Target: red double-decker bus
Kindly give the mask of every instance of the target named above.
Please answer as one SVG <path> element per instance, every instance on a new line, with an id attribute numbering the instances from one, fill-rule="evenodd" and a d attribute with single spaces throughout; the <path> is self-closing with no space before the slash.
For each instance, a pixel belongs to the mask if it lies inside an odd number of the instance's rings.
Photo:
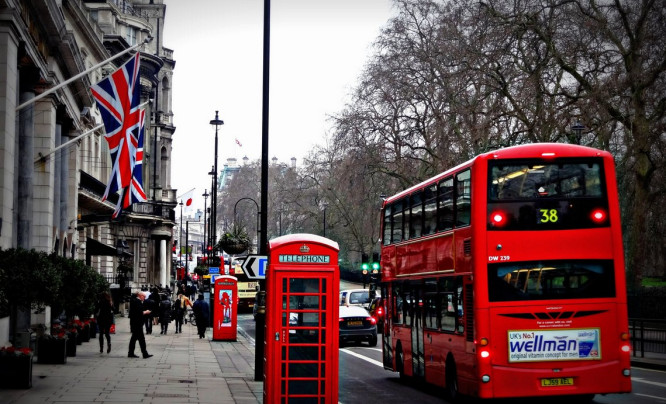
<path id="1" fill-rule="evenodd" d="M 381 246 L 382 285 L 386 314 L 382 343 L 384 367 L 444 388 L 452 399 L 461 394 L 483 398 L 567 395 L 590 400 L 595 394 L 631 392 L 630 351 L 623 252 L 614 162 L 610 153 L 586 147 L 562 144 L 528 144 L 486 153 L 384 200 L 382 211 L 382 237 Z"/>

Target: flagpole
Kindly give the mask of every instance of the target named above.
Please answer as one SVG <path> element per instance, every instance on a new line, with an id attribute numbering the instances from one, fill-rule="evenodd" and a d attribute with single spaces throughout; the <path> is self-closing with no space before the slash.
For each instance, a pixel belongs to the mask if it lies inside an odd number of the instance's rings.
<path id="1" fill-rule="evenodd" d="M 126 54 L 152 41 L 153 37 L 149 35 L 144 41 L 129 48 L 93 66 L 71 78 L 49 89 L 35 97 L 17 106 L 15 110 L 18 111 L 31 104 L 32 104 L 63 87 L 96 69 L 125 54 Z"/>
<path id="2" fill-rule="evenodd" d="M 66 147 L 72 143 L 77 141 L 93 133 L 105 125 L 102 123 L 74 138 L 56 147 L 45 154 L 38 153 L 38 157 L 35 162 L 41 161 L 40 160 L 44 159 L 50 155 L 63 148 Z M 138 106 L 140 109 L 149 103 L 149 101 L 148 101 Z"/>

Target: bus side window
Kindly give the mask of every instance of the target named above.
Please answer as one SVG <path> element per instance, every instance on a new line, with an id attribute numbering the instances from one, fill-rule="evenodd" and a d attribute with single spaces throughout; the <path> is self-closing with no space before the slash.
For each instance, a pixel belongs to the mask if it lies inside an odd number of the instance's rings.
<path id="1" fill-rule="evenodd" d="M 409 225 L 409 237 L 412 238 L 420 237 L 423 233 L 423 196 L 422 192 L 418 191 L 412 194 L 410 199 L 411 203 L 411 209 Z"/>
<path id="2" fill-rule="evenodd" d="M 425 189 L 424 194 L 424 224 L 423 235 L 427 235 L 435 233 L 437 226 L 437 185 L 433 184 Z"/>
<path id="3" fill-rule="evenodd" d="M 395 203 L 391 206 L 392 224 L 392 232 L 391 243 L 399 242 L 403 240 L 403 199 Z"/>
<path id="4" fill-rule="evenodd" d="M 448 292 L 440 294 L 441 308 L 441 327 L 443 331 L 454 332 L 456 329 L 456 311 L 455 306 L 454 297 L 453 293 Z"/>
<path id="5" fill-rule="evenodd" d="M 470 170 L 467 170 L 456 175 L 456 193 L 455 197 L 456 201 L 456 226 L 465 226 L 470 224 L 471 220 L 471 177 Z"/>
<path id="6" fill-rule="evenodd" d="M 399 325 L 403 324 L 403 298 L 401 294 L 399 289 L 393 289 L 393 300 L 392 315 L 394 324 Z"/>
<path id="7" fill-rule="evenodd" d="M 454 213 L 453 208 L 453 178 L 448 178 L 440 181 L 438 188 L 438 224 L 437 231 L 445 231 L 453 228 Z"/>
<path id="8" fill-rule="evenodd" d="M 463 295 L 463 291 L 462 280 L 463 279 L 459 278 L 459 283 L 458 283 L 456 299 L 455 304 L 456 309 L 457 325 L 457 333 L 464 333 L 465 329 L 464 314 L 464 308 L 463 301 L 464 303 Z"/>

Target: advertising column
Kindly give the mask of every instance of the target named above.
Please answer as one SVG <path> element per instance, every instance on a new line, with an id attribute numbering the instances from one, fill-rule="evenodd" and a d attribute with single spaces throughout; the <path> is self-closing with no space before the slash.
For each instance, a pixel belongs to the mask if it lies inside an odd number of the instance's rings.
<path id="1" fill-rule="evenodd" d="M 219 341 L 223 340 L 232 341 L 236 341 L 237 337 L 237 305 L 238 299 L 237 278 L 229 275 L 223 275 L 216 278 L 214 286 L 213 319 L 213 340 Z"/>

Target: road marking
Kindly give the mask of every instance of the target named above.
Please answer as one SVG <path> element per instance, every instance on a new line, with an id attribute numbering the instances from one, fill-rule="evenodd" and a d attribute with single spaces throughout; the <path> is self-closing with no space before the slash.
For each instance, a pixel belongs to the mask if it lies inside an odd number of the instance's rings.
<path id="1" fill-rule="evenodd" d="M 662 397 L 655 396 L 643 394 L 638 393 L 634 393 L 634 395 L 650 398 L 659 400 L 660 401 L 666 401 L 666 399 Z"/>
<path id="2" fill-rule="evenodd" d="M 359 358 L 368 362 L 376 365 L 383 368 L 383 363 L 380 362 L 370 358 L 364 356 L 344 348 L 339 351 L 344 352 L 351 355 Z"/>
<path id="3" fill-rule="evenodd" d="M 634 381 L 647 384 L 655 385 L 661 387 L 666 387 L 666 383 L 655 382 L 644 380 L 646 379 L 633 377 L 632 376 L 631 380 Z"/>

